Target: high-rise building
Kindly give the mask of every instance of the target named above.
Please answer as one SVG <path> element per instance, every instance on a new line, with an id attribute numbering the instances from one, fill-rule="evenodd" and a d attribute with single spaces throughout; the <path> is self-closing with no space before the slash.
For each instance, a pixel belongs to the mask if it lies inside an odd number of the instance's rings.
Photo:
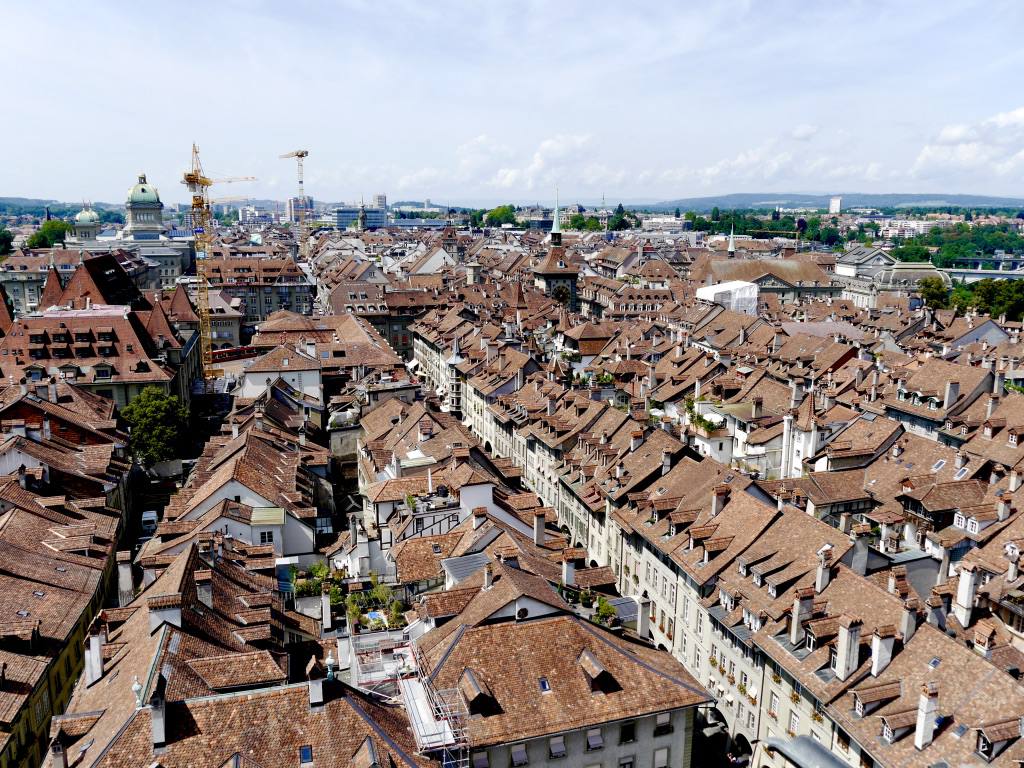
<path id="1" fill-rule="evenodd" d="M 842 199 L 841 196 L 834 196 L 830 198 L 829 207 L 829 214 L 837 215 L 841 213 L 841 203 Z"/>
<path id="2" fill-rule="evenodd" d="M 353 205 L 336 208 L 334 212 L 336 226 L 340 229 L 345 229 L 357 222 L 361 208 L 365 213 L 365 227 L 369 229 L 388 227 L 387 209 L 375 206 L 369 207 Z"/>
<path id="3" fill-rule="evenodd" d="M 286 217 L 287 221 L 294 222 L 298 222 L 298 214 L 304 207 L 306 218 L 312 217 L 314 209 L 314 199 L 310 196 L 304 196 L 304 204 L 297 196 L 288 198 L 286 209 Z"/>
<path id="4" fill-rule="evenodd" d="M 372 201 L 372 206 L 375 208 L 379 208 L 387 210 L 387 206 L 388 208 L 386 194 L 382 193 L 378 193 L 373 196 Z"/>

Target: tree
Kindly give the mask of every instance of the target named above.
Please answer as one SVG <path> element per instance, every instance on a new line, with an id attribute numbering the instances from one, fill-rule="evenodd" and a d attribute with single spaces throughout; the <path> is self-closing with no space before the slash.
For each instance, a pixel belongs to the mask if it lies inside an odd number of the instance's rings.
<path id="1" fill-rule="evenodd" d="M 720 211 L 718 206 L 714 206 L 711 211 L 711 221 L 716 222 L 720 220 Z"/>
<path id="2" fill-rule="evenodd" d="M 130 427 L 130 444 L 135 457 L 147 465 L 172 459 L 181 454 L 187 432 L 188 411 L 177 396 L 167 394 L 159 387 L 151 386 L 146 388 L 122 410 L 122 416 Z"/>
<path id="3" fill-rule="evenodd" d="M 516 211 L 513 205 L 509 204 L 500 206 L 488 212 L 485 218 L 485 222 L 488 226 L 499 227 L 505 224 L 516 224 Z"/>
<path id="4" fill-rule="evenodd" d="M 926 262 L 930 260 L 931 253 L 927 247 L 921 245 L 911 244 L 898 246 L 890 251 L 891 256 L 903 262 Z"/>
<path id="5" fill-rule="evenodd" d="M 63 243 L 72 228 L 68 222 L 58 219 L 52 219 L 44 222 L 39 230 L 38 230 L 29 237 L 26 243 L 29 248 L 52 248 L 58 242 Z"/>
<path id="6" fill-rule="evenodd" d="M 11 253 L 13 249 L 13 234 L 6 227 L 0 227 L 0 255 L 3 255 Z"/>
<path id="7" fill-rule="evenodd" d="M 674 213 L 674 218 L 679 219 L 681 218 L 681 211 L 679 207 L 676 207 Z"/>
<path id="8" fill-rule="evenodd" d="M 938 277 L 925 277 L 920 280 L 918 284 L 918 289 L 922 299 L 928 307 L 935 309 L 940 309 L 948 307 L 949 292 L 946 287 L 944 281 Z"/>

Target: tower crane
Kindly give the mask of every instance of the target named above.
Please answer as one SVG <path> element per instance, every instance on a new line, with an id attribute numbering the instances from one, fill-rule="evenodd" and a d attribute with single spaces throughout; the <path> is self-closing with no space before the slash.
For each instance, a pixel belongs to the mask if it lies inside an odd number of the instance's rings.
<path id="1" fill-rule="evenodd" d="M 193 143 L 191 168 L 185 171 L 182 181 L 186 186 L 191 196 L 192 225 L 195 241 L 196 257 L 197 297 L 201 356 L 204 379 L 208 384 L 223 373 L 212 367 L 212 335 L 206 263 L 213 241 L 212 227 L 213 221 L 209 188 L 216 183 L 226 183 L 255 180 L 255 177 L 231 177 L 224 179 L 211 179 L 204 173 L 201 163 L 198 146 Z"/>
<path id="2" fill-rule="evenodd" d="M 304 191 L 303 170 L 304 159 L 310 154 L 307 150 L 302 149 L 289 152 L 280 156 L 280 159 L 286 159 L 295 158 L 297 163 L 298 195 L 297 200 L 299 207 L 295 213 L 298 221 L 298 239 L 300 252 L 305 256 L 306 226 L 306 199 Z"/>

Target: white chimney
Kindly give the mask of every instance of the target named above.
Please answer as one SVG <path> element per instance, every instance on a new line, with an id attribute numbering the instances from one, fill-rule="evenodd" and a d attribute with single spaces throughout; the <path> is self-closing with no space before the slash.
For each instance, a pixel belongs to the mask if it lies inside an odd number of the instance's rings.
<path id="1" fill-rule="evenodd" d="M 644 597 L 636 597 L 638 611 L 637 618 L 637 633 L 640 638 L 647 638 L 650 634 L 650 613 L 651 599 Z"/>
<path id="2" fill-rule="evenodd" d="M 818 551 L 818 563 L 816 572 L 815 587 L 815 592 L 819 594 L 825 590 L 830 582 L 832 552 L 831 554 L 832 545 L 827 544 Z"/>
<path id="3" fill-rule="evenodd" d="M 876 677 L 884 671 L 891 661 L 895 640 L 895 629 L 891 626 L 876 628 L 872 636 L 871 655 L 871 675 Z"/>
<path id="4" fill-rule="evenodd" d="M 662 453 L 662 465 L 661 474 L 664 476 L 670 472 L 672 465 L 672 452 L 666 449 Z"/>
<path id="5" fill-rule="evenodd" d="M 929 682 L 922 685 L 919 700 L 914 743 L 916 749 L 923 750 L 932 743 L 937 724 L 938 700 L 938 685 L 934 682 Z"/>
<path id="6" fill-rule="evenodd" d="M 545 512 L 535 512 L 534 517 L 533 534 L 534 544 L 539 547 L 544 546 L 546 536 L 545 527 Z"/>
<path id="7" fill-rule="evenodd" d="M 1019 567 L 1020 551 L 1016 544 L 1011 541 L 1004 545 L 1004 556 L 1008 561 L 1008 566 L 1006 576 L 1007 583 L 1013 583 L 1019 578 Z"/>
<path id="8" fill-rule="evenodd" d="M 954 613 L 961 626 L 965 628 L 969 627 L 975 601 L 978 582 L 978 575 L 976 567 L 971 563 L 963 563 L 960 569 L 957 586 L 956 601 L 954 605 Z"/>
<path id="9" fill-rule="evenodd" d="M 918 603 L 916 598 L 909 598 L 904 604 L 901 611 L 900 624 L 899 630 L 904 647 L 908 643 L 916 631 L 917 625 L 917 609 Z"/>
<path id="10" fill-rule="evenodd" d="M 803 643 L 805 636 L 803 622 L 811 616 L 813 607 L 814 589 L 803 588 L 798 590 L 794 598 L 793 606 L 790 619 L 790 644 L 795 647 Z"/>
<path id="11" fill-rule="evenodd" d="M 212 575 L 210 570 L 203 569 L 195 571 L 193 577 L 196 590 L 196 595 L 199 602 L 208 607 L 212 607 Z"/>
<path id="12" fill-rule="evenodd" d="M 86 686 L 92 685 L 101 679 L 103 674 L 103 659 L 102 654 L 106 639 L 106 628 L 94 623 L 90 627 L 86 642 L 85 667 Z"/>
<path id="13" fill-rule="evenodd" d="M 484 566 L 483 579 L 483 590 L 489 590 L 493 585 L 493 565 L 489 562 Z"/>
<path id="14" fill-rule="evenodd" d="M 323 632 L 330 632 L 333 626 L 333 621 L 330 594 L 330 585 L 325 581 L 322 585 L 321 602 L 321 624 Z"/>
<path id="15" fill-rule="evenodd" d="M 643 430 L 636 430 L 631 433 L 631 439 L 630 448 L 631 452 L 637 451 L 643 443 Z"/>
<path id="16" fill-rule="evenodd" d="M 563 557 L 562 564 L 562 585 L 571 586 L 575 584 L 575 563 L 573 559 L 569 557 Z"/>
<path id="17" fill-rule="evenodd" d="M 1008 489 L 1010 493 L 1016 492 L 1021 486 L 1021 477 L 1020 472 L 1017 468 L 1013 468 L 1010 473 Z"/>
<path id="18" fill-rule="evenodd" d="M 475 530 L 482 526 L 487 520 L 487 511 L 486 507 L 480 506 L 472 509 L 473 518 L 472 525 L 474 530 Z"/>
<path id="19" fill-rule="evenodd" d="M 166 745 L 166 712 L 165 695 L 166 681 L 162 673 L 159 676 L 156 688 L 149 702 L 150 711 L 152 746 L 155 750 Z"/>
<path id="20" fill-rule="evenodd" d="M 859 655 L 860 635 L 863 623 L 858 619 L 844 616 L 840 620 L 837 647 L 837 657 L 836 676 L 840 681 L 845 681 L 852 675 L 859 665 Z"/>
<path id="21" fill-rule="evenodd" d="M 714 488 L 712 498 L 711 516 L 715 517 L 723 510 L 728 500 L 730 489 L 728 485 L 720 484 Z"/>
<path id="22" fill-rule="evenodd" d="M 68 768 L 67 756 L 63 746 L 58 739 L 54 739 L 50 745 L 50 764 L 51 768 Z"/>
<path id="23" fill-rule="evenodd" d="M 947 381 L 945 387 L 945 393 L 944 397 L 943 408 L 947 410 L 953 406 L 959 396 L 959 382 L 953 381 Z"/>

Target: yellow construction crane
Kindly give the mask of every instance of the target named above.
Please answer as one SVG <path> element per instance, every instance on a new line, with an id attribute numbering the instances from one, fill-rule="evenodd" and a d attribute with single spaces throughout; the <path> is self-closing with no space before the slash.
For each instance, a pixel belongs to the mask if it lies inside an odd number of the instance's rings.
<path id="1" fill-rule="evenodd" d="M 279 156 L 281 160 L 295 158 L 297 163 L 298 193 L 297 202 L 299 207 L 293 212 L 298 220 L 297 235 L 300 253 L 305 257 L 307 233 L 306 220 L 306 199 L 304 191 L 303 168 L 304 159 L 310 154 L 307 150 L 296 150 Z"/>
<path id="2" fill-rule="evenodd" d="M 224 179 L 212 179 L 206 176 L 202 168 L 198 146 L 193 143 L 191 168 L 185 172 L 182 182 L 188 188 L 191 198 L 192 227 L 195 241 L 197 286 L 196 291 L 198 308 L 201 355 L 204 381 L 208 382 L 222 375 L 222 371 L 212 367 L 212 335 L 206 263 L 213 241 L 212 227 L 213 221 L 209 189 L 213 184 L 255 180 L 255 177 L 232 177 Z"/>

